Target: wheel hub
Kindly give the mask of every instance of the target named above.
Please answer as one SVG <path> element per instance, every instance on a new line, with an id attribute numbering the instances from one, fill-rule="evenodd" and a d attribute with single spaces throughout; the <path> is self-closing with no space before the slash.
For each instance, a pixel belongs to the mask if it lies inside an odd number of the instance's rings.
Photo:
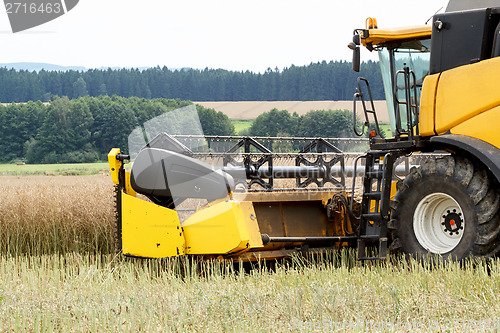
<path id="1" fill-rule="evenodd" d="M 463 230 L 463 225 L 462 227 L 463 222 L 461 218 L 462 213 L 457 213 L 456 209 L 453 209 L 453 211 L 447 210 L 447 214 L 442 216 L 443 217 L 443 221 L 441 224 L 445 227 L 443 232 L 447 232 L 451 235 L 455 234 L 454 233 L 458 235 L 460 232 L 460 230 Z"/>
<path id="2" fill-rule="evenodd" d="M 418 204 L 415 210 L 413 218 L 413 227 L 415 235 L 418 241 L 423 248 L 431 253 L 442 254 L 452 251 L 461 241 L 465 224 L 461 207 L 453 197 L 445 193 L 433 193 L 424 197 Z"/>

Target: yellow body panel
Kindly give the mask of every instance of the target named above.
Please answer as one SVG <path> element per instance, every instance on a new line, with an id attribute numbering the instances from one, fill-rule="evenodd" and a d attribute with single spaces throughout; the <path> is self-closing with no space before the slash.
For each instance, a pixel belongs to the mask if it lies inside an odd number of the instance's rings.
<path id="1" fill-rule="evenodd" d="M 435 111 L 435 129 L 438 134 L 442 134 L 464 122 L 484 112 L 492 109 L 500 105 L 500 98 L 498 82 L 500 75 L 500 58 L 492 58 L 474 64 L 463 66 L 446 71 L 441 74 L 437 90 Z"/>
<path id="2" fill-rule="evenodd" d="M 496 126 L 492 126 L 492 124 L 496 124 L 500 119 L 500 105 L 488 111 L 482 113 L 471 119 L 466 121 L 455 127 L 449 131 L 453 134 L 457 134 L 464 135 L 476 138 L 482 140 L 500 148 L 500 137 L 496 128 Z"/>
<path id="3" fill-rule="evenodd" d="M 170 257 L 184 255 L 184 246 L 185 244 L 183 232 L 176 211 L 139 199 L 122 192 L 121 194 L 122 218 L 122 250 L 123 254 L 141 257 L 156 258 Z"/>
<path id="4" fill-rule="evenodd" d="M 108 154 L 108 161 L 110 168 L 112 180 L 114 184 L 119 184 L 119 170 L 122 164 L 122 161 L 117 160 L 116 157 L 120 152 L 120 148 L 112 148 Z"/>
<path id="5" fill-rule="evenodd" d="M 424 80 L 421 94 L 420 109 L 419 125 L 420 135 L 425 136 L 430 136 L 435 134 L 434 130 L 435 118 L 434 114 L 435 112 L 435 105 L 437 88 L 439 80 L 440 73 L 432 75 L 428 75 Z"/>
<path id="6" fill-rule="evenodd" d="M 245 202 L 225 201 L 206 208 L 199 211 L 185 221 L 182 225 L 184 231 L 186 242 L 186 254 L 224 254 L 237 252 L 263 246 L 261 236 L 252 202 Z"/>
<path id="7" fill-rule="evenodd" d="M 367 44 L 376 45 L 383 44 L 391 41 L 413 39 L 423 39 L 431 37 L 432 30 L 432 26 L 428 25 L 423 25 L 421 26 L 417 26 L 407 27 L 388 29 L 372 29 L 364 30 L 361 40 L 361 42 L 365 47 Z"/>

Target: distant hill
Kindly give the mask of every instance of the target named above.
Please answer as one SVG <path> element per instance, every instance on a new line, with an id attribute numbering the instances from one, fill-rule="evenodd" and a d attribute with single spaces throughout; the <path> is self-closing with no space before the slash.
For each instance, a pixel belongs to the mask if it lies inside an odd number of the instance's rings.
<path id="1" fill-rule="evenodd" d="M 19 62 L 15 63 L 0 63 L 0 68 L 4 67 L 8 69 L 35 71 L 37 72 L 43 69 L 47 71 L 66 71 L 71 70 L 80 71 L 84 71 L 87 69 L 82 66 L 62 66 L 53 64 L 43 63 Z"/>
<path id="2" fill-rule="evenodd" d="M 64 66 L 52 64 L 44 63 L 20 62 L 15 63 L 0 63 L 0 68 L 4 67 L 8 69 L 34 71 L 38 72 L 43 69 L 47 71 L 67 71 L 71 70 L 78 71 L 86 71 L 89 69 L 82 66 Z M 120 70 L 124 68 L 122 67 L 112 66 L 114 67 L 101 67 L 97 69 L 102 70 L 106 70 L 109 68 L 113 70 Z M 178 70 L 179 71 L 188 71 L 193 68 L 187 67 L 183 68 L 168 68 L 172 71 Z M 152 67 L 125 67 L 128 69 L 132 68 L 140 70 L 146 70 Z"/>

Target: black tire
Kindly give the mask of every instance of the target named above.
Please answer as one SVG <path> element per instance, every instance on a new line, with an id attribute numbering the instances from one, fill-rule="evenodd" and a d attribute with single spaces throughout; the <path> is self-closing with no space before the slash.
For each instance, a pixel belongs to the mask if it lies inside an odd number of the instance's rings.
<path id="1" fill-rule="evenodd" d="M 404 181 L 398 183 L 397 192 L 391 212 L 391 222 L 393 243 L 391 249 L 397 249 L 404 253 L 420 258 L 429 254 L 440 254 L 445 258 L 460 260 L 470 257 L 483 258 L 495 256 L 500 252 L 500 196 L 498 192 L 498 184 L 489 174 L 483 166 L 472 163 L 469 159 L 458 156 L 448 156 L 440 159 L 431 159 L 427 161 L 419 168 L 413 168 Z M 450 202 L 458 204 L 457 212 L 448 210 L 439 211 Z M 438 198 L 434 202 L 446 202 L 434 210 L 427 207 L 437 207 L 437 203 L 432 206 L 433 198 Z M 441 223 L 440 231 L 451 236 L 443 236 L 436 231 Z M 432 232 L 426 232 L 430 229 L 429 225 L 433 226 Z M 444 243 L 440 243 L 441 239 L 445 239 Z M 426 215 L 421 211 L 430 212 Z"/>

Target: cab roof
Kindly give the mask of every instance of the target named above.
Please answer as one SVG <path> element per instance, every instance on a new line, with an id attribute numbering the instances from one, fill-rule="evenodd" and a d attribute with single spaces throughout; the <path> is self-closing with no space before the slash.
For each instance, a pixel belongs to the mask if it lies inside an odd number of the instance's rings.
<path id="1" fill-rule="evenodd" d="M 385 44 L 391 42 L 408 40 L 419 39 L 425 39 L 431 37 L 432 29 L 432 25 L 422 25 L 418 26 L 404 27 L 399 28 L 381 29 L 367 29 L 359 30 L 361 33 L 361 43 L 365 46 L 375 46 Z"/>

